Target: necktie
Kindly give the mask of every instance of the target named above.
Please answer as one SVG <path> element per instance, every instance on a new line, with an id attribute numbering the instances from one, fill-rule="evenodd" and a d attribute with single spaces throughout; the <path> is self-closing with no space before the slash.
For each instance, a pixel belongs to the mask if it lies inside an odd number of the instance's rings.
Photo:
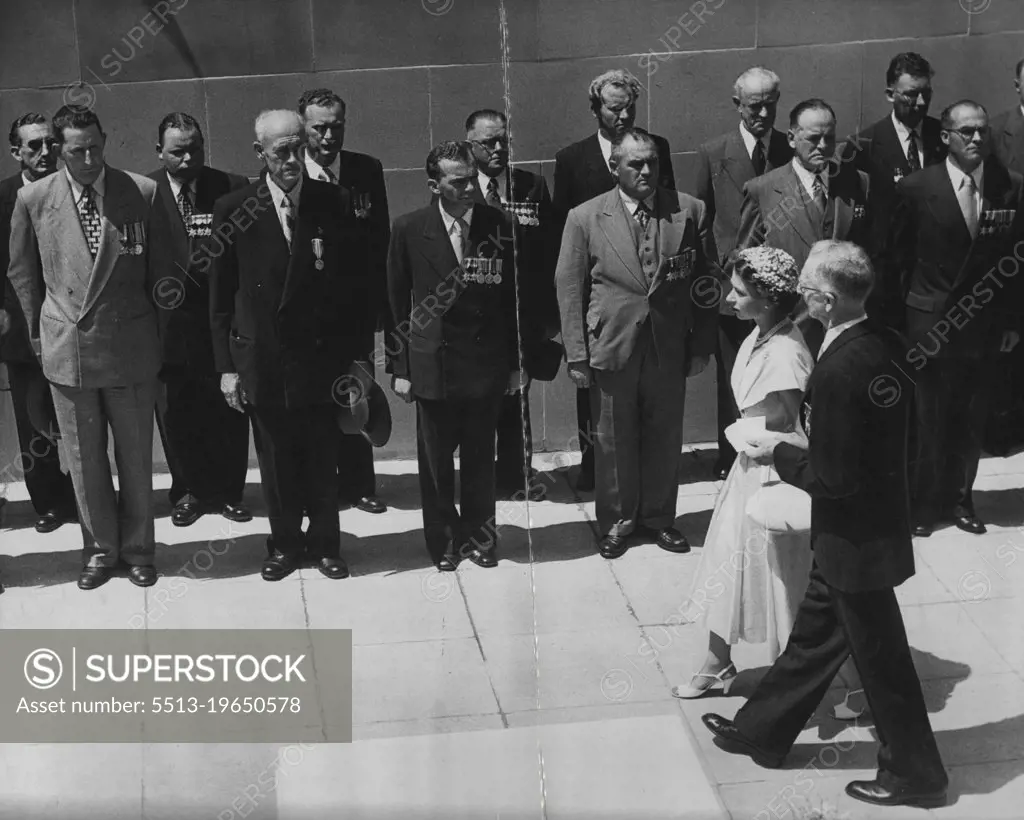
<path id="1" fill-rule="evenodd" d="M 183 185 L 180 190 L 177 200 L 179 211 L 183 221 L 187 225 L 194 212 L 188 187 Z"/>
<path id="2" fill-rule="evenodd" d="M 467 254 L 469 243 L 469 225 L 461 218 L 457 218 L 454 223 L 457 231 L 457 251 L 458 261 L 461 266 Z"/>
<path id="3" fill-rule="evenodd" d="M 634 218 L 640 226 L 643 231 L 646 232 L 651 216 L 651 213 L 645 203 L 639 202 L 633 214 Z"/>
<path id="4" fill-rule="evenodd" d="M 972 239 L 976 238 L 978 231 L 978 224 L 979 220 L 976 196 L 977 188 L 973 176 L 967 174 L 962 180 L 958 192 L 958 199 L 969 231 Z"/>
<path id="5" fill-rule="evenodd" d="M 485 198 L 487 203 L 492 206 L 497 208 L 501 208 L 501 202 L 499 192 L 497 178 L 491 177 L 488 183 Z"/>
<path id="6" fill-rule="evenodd" d="M 824 215 L 826 207 L 826 198 L 825 189 L 820 177 L 820 175 L 815 175 L 813 183 L 813 196 L 815 204 Z"/>
<path id="7" fill-rule="evenodd" d="M 94 191 L 91 185 L 85 185 L 78 206 L 79 216 L 91 255 L 95 258 L 98 252 L 102 234 L 102 221 L 98 212 L 94 196 Z"/>
<path id="8" fill-rule="evenodd" d="M 766 158 L 762 141 L 759 138 L 755 143 L 752 155 L 752 162 L 756 175 L 759 176 L 765 172 L 766 166 Z"/>
<path id="9" fill-rule="evenodd" d="M 921 162 L 919 150 L 917 146 L 917 136 L 915 132 L 910 132 L 908 144 L 907 159 L 912 172 L 921 170 Z"/>
<path id="10" fill-rule="evenodd" d="M 281 209 L 284 215 L 285 238 L 289 248 L 291 248 L 295 227 L 294 207 L 290 197 L 286 194 L 282 201 Z"/>
<path id="11" fill-rule="evenodd" d="M 337 184 L 337 177 L 330 168 L 324 167 L 323 172 L 325 177 L 325 181 L 331 184 Z"/>

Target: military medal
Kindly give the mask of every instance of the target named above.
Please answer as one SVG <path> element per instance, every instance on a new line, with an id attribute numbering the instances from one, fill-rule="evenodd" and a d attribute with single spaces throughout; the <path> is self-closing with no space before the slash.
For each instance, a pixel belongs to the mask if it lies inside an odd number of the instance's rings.
<path id="1" fill-rule="evenodd" d="M 322 258 L 323 254 L 323 240 L 318 237 L 312 239 L 312 248 L 316 258 L 313 266 L 319 271 L 324 269 L 324 263 Z"/>
<path id="2" fill-rule="evenodd" d="M 141 255 L 143 252 L 143 246 L 141 240 L 141 225 L 138 223 L 131 223 L 128 227 L 129 237 L 129 241 L 133 246 L 133 251 L 134 255 Z"/>

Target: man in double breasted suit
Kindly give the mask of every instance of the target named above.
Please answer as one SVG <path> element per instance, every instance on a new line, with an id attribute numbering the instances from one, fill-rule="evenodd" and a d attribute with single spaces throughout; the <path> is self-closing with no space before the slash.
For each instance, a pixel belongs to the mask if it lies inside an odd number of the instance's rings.
<path id="1" fill-rule="evenodd" d="M 1017 271 L 1024 228 L 1021 174 L 1007 170 L 990 152 L 990 133 L 985 108 L 967 99 L 951 106 L 942 113 L 942 138 L 948 149 L 946 161 L 904 178 L 897 187 L 901 200 L 897 207 L 886 252 L 888 269 L 899 276 L 904 314 L 904 332 L 911 346 L 906 358 L 907 369 L 916 382 L 916 450 L 912 458 L 912 495 L 915 535 L 929 536 L 937 523 L 950 519 L 962 530 L 978 535 L 986 531 L 973 506 L 972 488 L 978 468 L 995 364 L 1001 355 L 1012 351 L 1019 341 L 1022 289 Z"/>
<path id="2" fill-rule="evenodd" d="M 713 351 L 717 305 L 698 304 L 695 282 L 707 274 L 712 242 L 704 204 L 695 198 L 656 186 L 659 172 L 656 143 L 647 133 L 632 129 L 615 138 L 612 160 L 618 182 L 617 188 L 569 211 L 555 275 L 569 375 L 579 388 L 589 390 L 596 427 L 596 514 L 602 535 L 600 554 L 614 559 L 626 552 L 628 539 L 638 529 L 652 534 L 660 547 L 676 553 L 690 550 L 685 537 L 674 528 L 686 379 L 701 372 Z"/>
<path id="3" fill-rule="evenodd" d="M 699 294 L 703 299 L 717 300 L 719 312 L 717 340 L 715 348 L 717 391 L 718 457 L 713 472 L 717 479 L 724 480 L 736 456 L 723 431 L 737 419 L 739 414 L 731 388 L 731 374 L 740 344 L 753 329 L 753 322 L 739 319 L 728 306 L 729 277 L 724 270 L 726 260 L 735 249 L 746 182 L 791 161 L 793 153 L 785 134 L 773 128 L 780 94 L 780 79 L 775 73 L 761 67 L 752 67 L 739 76 L 735 82 L 733 100 L 740 117 L 739 127 L 700 146 L 693 192 L 706 206 L 716 248 L 715 258 L 707 260 L 719 273 L 719 287 L 703 288 Z"/>
<path id="4" fill-rule="evenodd" d="M 801 413 L 808 444 L 763 442 L 747 453 L 755 462 L 774 465 L 781 479 L 807 492 L 811 498 L 811 542 L 814 558 L 807 589 L 785 649 L 732 721 L 713 713 L 703 715 L 704 724 L 732 751 L 749 754 L 760 766 L 779 767 L 846 659 L 852 655 L 870 706 L 879 741 L 877 778 L 847 784 L 848 796 L 877 805 L 939 806 L 945 803 L 948 779 L 936 745 L 894 589 L 914 574 L 905 454 L 914 383 L 900 370 L 904 347 L 896 333 L 867 318 L 864 305 L 875 278 L 867 252 L 849 242 L 822 241 L 813 247 L 800 276 L 799 286 L 812 316 L 827 328 L 818 361 L 810 377 Z"/>
<path id="5" fill-rule="evenodd" d="M 347 577 L 348 569 L 341 557 L 336 480 L 339 405 L 345 402 L 352 382 L 348 370 L 370 347 L 373 324 L 362 276 L 350 265 L 351 249 L 358 244 L 358 230 L 351 223 L 347 190 L 305 177 L 302 167 L 306 138 L 304 122 L 297 112 L 279 110 L 262 112 L 255 122 L 255 150 L 268 169 L 264 179 L 220 198 L 214 206 L 213 232 L 220 244 L 211 279 L 211 323 L 215 364 L 226 400 L 239 413 L 248 405 L 257 432 L 261 482 L 272 528 L 261 576 L 271 582 L 290 575 L 308 555 L 323 575 L 335 579 Z M 304 512 L 309 514 L 309 527 L 304 534 L 301 528 Z"/>
<path id="6" fill-rule="evenodd" d="M 56 439 L 60 429 L 36 430 L 33 425 L 42 422 L 33 418 L 29 406 L 35 399 L 34 392 L 40 390 L 42 403 L 52 405 L 52 398 L 31 345 L 24 318 L 12 285 L 7 277 L 11 221 L 18 193 L 25 186 L 54 173 L 57 168 L 58 147 L 50 123 L 41 113 L 29 112 L 14 120 L 10 133 L 11 153 L 19 163 L 19 173 L 0 181 L 0 271 L 4 277 L 0 293 L 0 360 L 6 364 L 21 456 L 17 469 L 23 470 L 25 484 L 38 518 L 35 524 L 36 532 L 50 533 L 66 522 L 76 518 L 74 489 L 70 475 L 62 472 Z"/>
<path id="7" fill-rule="evenodd" d="M 229 408 L 220 391 L 220 376 L 215 370 L 209 318 L 209 276 L 213 255 L 212 214 L 215 200 L 248 184 L 246 179 L 205 166 L 203 135 L 196 119 L 185 113 L 169 113 L 159 124 L 157 150 L 162 167 L 148 175 L 157 183 L 158 195 L 154 204 L 151 233 L 163 361 L 161 372 L 162 389 L 157 401 L 158 423 L 172 481 L 169 498 L 173 506 L 171 520 L 175 526 L 189 526 L 206 512 L 218 512 L 230 521 L 245 522 L 253 517 L 242 501 L 248 467 L 249 418 Z"/>
<path id="8" fill-rule="evenodd" d="M 597 122 L 597 132 L 558 151 L 555 157 L 553 207 L 560 230 L 571 209 L 615 188 L 616 180 L 609 165 L 612 140 L 634 126 L 637 102 L 642 89 L 640 82 L 629 71 L 614 69 L 600 75 L 591 82 L 589 92 L 590 108 Z M 576 487 L 582 492 L 594 489 L 593 425 L 591 420 L 589 391 L 577 390 L 578 434 L 582 460 Z M 657 148 L 659 164 L 658 186 L 675 190 L 670 145 L 663 137 L 651 134 Z"/>
<path id="9" fill-rule="evenodd" d="M 342 186 L 348 190 L 352 211 L 364 236 L 357 273 L 366 278 L 376 329 L 386 331 L 390 326 L 390 311 L 387 298 L 386 265 L 390 228 L 388 205 L 382 163 L 374 156 L 343 150 L 345 135 L 346 105 L 343 99 L 329 88 L 306 90 L 299 99 L 298 111 L 306 123 L 307 141 L 304 162 L 305 172 L 310 178 Z M 339 500 L 366 512 L 380 514 L 387 510 L 386 505 L 377 495 L 372 445 L 361 435 L 342 434 L 339 439 L 338 462 Z M 376 365 L 372 351 L 368 349 L 361 358 Z"/>
<path id="10" fill-rule="evenodd" d="M 31 343 L 50 386 L 72 477 L 83 533 L 85 566 L 78 581 L 81 589 L 92 589 L 107 581 L 119 562 L 127 563 L 130 580 L 139 587 L 155 584 L 152 494 L 152 436 L 160 353 L 153 285 L 148 224 L 157 186 L 152 180 L 109 167 L 104 162 L 105 135 L 94 111 L 65 105 L 54 116 L 53 127 L 65 169 L 20 190 L 12 218 L 9 276 L 25 317 Z M 108 426 L 113 434 L 119 489 L 115 494 L 107 452 Z"/>
<path id="11" fill-rule="evenodd" d="M 520 391 L 527 377 L 519 369 L 512 232 L 504 213 L 474 202 L 478 171 L 469 142 L 449 142 L 437 144 L 426 159 L 427 186 L 436 197 L 427 207 L 402 216 L 394 222 L 388 260 L 388 285 L 395 331 L 387 343 L 393 390 L 402 401 L 416 401 L 418 461 L 424 532 L 430 556 L 440 571 L 455 571 L 462 556 L 487 569 L 496 566 L 495 491 L 495 429 L 504 395 Z M 455 509 L 454 453 L 460 449 L 460 510 Z"/>
<path id="12" fill-rule="evenodd" d="M 554 290 L 554 267 L 559 237 L 545 180 L 542 175 L 510 166 L 506 117 L 502 112 L 486 109 L 471 113 L 466 122 L 467 139 L 472 145 L 478 168 L 477 184 L 473 190 L 476 205 L 493 207 L 505 213 L 515 234 L 516 270 L 514 276 L 523 322 L 519 332 L 523 358 L 528 361 L 541 343 L 558 333 L 557 303 Z M 511 497 L 522 490 L 532 500 L 543 499 L 545 488 L 532 479 L 532 432 L 529 407 L 529 389 L 528 385 L 522 393 L 508 394 L 503 401 L 497 427 L 496 484 L 499 497 Z"/>

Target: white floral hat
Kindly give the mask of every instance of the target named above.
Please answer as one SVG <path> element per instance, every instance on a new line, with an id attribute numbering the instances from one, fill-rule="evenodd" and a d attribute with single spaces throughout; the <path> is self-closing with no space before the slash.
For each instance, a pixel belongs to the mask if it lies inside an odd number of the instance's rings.
<path id="1" fill-rule="evenodd" d="M 750 277 L 759 290 L 770 296 L 777 297 L 796 292 L 799 273 L 795 259 L 783 250 L 766 246 L 757 246 L 737 252 L 737 262 L 745 265 L 750 270 Z"/>

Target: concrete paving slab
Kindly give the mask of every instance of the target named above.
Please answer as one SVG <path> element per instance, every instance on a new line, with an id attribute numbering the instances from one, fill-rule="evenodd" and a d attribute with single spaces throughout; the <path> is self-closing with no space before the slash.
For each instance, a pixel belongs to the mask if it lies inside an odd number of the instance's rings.
<path id="1" fill-rule="evenodd" d="M 298 582 L 265 582 L 258 575 L 254 576 L 187 582 L 180 578 L 180 594 L 173 583 L 163 579 L 147 590 L 147 618 L 150 627 L 160 629 L 303 629 L 309 626 Z"/>
<path id="2" fill-rule="evenodd" d="M 1024 601 L 1017 598 L 992 598 L 978 600 L 964 606 L 965 613 L 995 647 L 1002 658 L 1019 674 L 1024 674 Z"/>
<path id="3" fill-rule="evenodd" d="M 959 603 L 942 603 L 920 606 L 903 607 L 902 612 L 910 645 L 921 651 L 915 658 L 915 665 L 921 680 L 948 677 L 958 673 L 960 664 L 967 664 L 974 674 L 1006 672 L 1011 669 L 969 616 L 967 608 Z M 952 663 L 945 662 L 953 658 L 958 659 Z"/>
<path id="4" fill-rule="evenodd" d="M 932 724 L 946 766 L 1024 759 L 1024 681 L 1015 673 L 992 675 L 973 675 L 961 681 L 927 681 L 923 686 Z"/>
<path id="5" fill-rule="evenodd" d="M 483 715 L 475 715 L 417 720 L 385 721 L 358 725 L 353 727 L 353 740 L 357 742 L 378 739 L 463 732 L 494 730 L 505 728 L 505 722 L 498 713 Z"/>
<path id="6" fill-rule="evenodd" d="M 144 591 L 124 577 L 115 577 L 100 588 L 86 592 L 69 583 L 39 587 L 6 587 L 0 598 L 0 629 L 129 629 L 139 622 L 146 608 Z"/>
<path id="7" fill-rule="evenodd" d="M 950 767 L 948 771 L 950 779 L 949 791 L 951 803 L 945 807 L 929 810 L 929 815 L 939 820 L 1019 820 L 1024 802 L 1024 763 L 1019 760 L 1000 763 L 976 764 Z"/>

